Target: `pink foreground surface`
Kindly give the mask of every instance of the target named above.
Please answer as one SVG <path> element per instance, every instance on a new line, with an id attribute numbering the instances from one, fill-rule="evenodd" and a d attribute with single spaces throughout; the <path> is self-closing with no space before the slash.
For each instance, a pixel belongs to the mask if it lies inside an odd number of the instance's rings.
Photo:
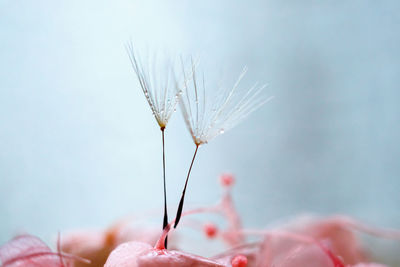
<path id="1" fill-rule="evenodd" d="M 196 213 L 216 213 L 224 217 L 227 225 L 223 228 L 209 222 L 205 223 L 200 228 L 205 236 L 211 239 L 219 239 L 226 244 L 227 250 L 213 257 L 208 258 L 173 249 L 179 247 L 174 236 L 176 231 L 169 231 L 173 221 L 164 230 L 161 235 L 158 229 L 144 229 L 131 227 L 125 219 L 114 224 L 109 228 L 102 231 L 77 231 L 66 234 L 58 242 L 56 252 L 52 252 L 50 248 L 38 238 L 30 235 L 18 236 L 0 247 L 0 259 L 2 267 L 18 267 L 22 266 L 41 267 L 165 267 L 173 266 L 214 267 L 297 267 L 301 266 L 314 267 L 384 267 L 384 265 L 371 262 L 358 237 L 357 232 L 362 232 L 382 238 L 389 238 L 400 240 L 400 232 L 395 230 L 383 230 L 367 226 L 348 217 L 342 216 L 334 216 L 322 218 L 310 217 L 296 219 L 286 225 L 271 229 L 249 229 L 243 228 L 240 217 L 236 211 L 231 194 L 231 188 L 234 183 L 233 175 L 223 175 L 220 181 L 224 190 L 221 200 L 215 205 L 187 211 L 183 213 L 183 217 L 189 216 Z M 168 234 L 169 250 L 165 249 L 164 242 Z M 249 243 L 247 239 L 251 236 L 255 237 L 258 241 Z M 207 246 L 204 242 L 198 246 Z"/>

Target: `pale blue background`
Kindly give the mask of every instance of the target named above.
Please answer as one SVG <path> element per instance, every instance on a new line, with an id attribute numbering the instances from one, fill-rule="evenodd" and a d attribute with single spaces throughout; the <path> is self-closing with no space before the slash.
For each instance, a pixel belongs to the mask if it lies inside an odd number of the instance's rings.
<path id="1" fill-rule="evenodd" d="M 130 38 L 146 46 L 165 48 L 180 53 L 200 54 L 211 74 L 224 70 L 229 79 L 234 79 L 243 65 L 249 66 L 248 83 L 257 80 L 270 83 L 266 93 L 276 97 L 235 129 L 216 139 L 200 150 L 189 186 L 187 202 L 192 204 L 211 203 L 218 198 L 220 190 L 215 181 L 219 172 L 230 171 L 238 175 L 235 200 L 247 226 L 260 226 L 304 212 L 348 214 L 367 222 L 382 226 L 400 227 L 399 101 L 400 97 L 400 1 L 297 1 L 120 1 L 41 1 L 1 0 L 0 7 L 0 244 L 22 229 L 47 239 L 59 230 L 81 227 L 101 227 L 126 214 L 135 214 L 151 209 L 161 210 L 162 200 L 160 134 L 131 69 L 123 44 Z M 194 147 L 182 121 L 181 115 L 176 113 L 167 130 L 168 191 L 170 203 L 177 202 Z"/>

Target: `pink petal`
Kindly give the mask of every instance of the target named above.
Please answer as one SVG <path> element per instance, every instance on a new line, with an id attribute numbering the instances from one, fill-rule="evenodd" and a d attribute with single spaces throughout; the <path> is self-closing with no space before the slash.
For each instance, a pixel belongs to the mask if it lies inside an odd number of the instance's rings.
<path id="1" fill-rule="evenodd" d="M 365 254 L 359 241 L 347 222 L 340 217 L 334 216 L 322 219 L 315 219 L 307 222 L 299 223 L 299 225 L 294 227 L 296 232 L 302 234 L 320 241 L 325 241 L 329 243 L 330 250 L 336 255 L 340 256 L 345 264 L 355 264 L 366 260 Z"/>
<path id="2" fill-rule="evenodd" d="M 7 243 L 0 247 L 0 259 L 4 267 L 30 266 L 34 267 L 38 266 L 43 267 L 64 267 L 61 262 L 59 254 L 53 253 L 47 245 L 43 241 L 36 237 L 29 235 L 22 235 L 16 237 Z"/>
<path id="3" fill-rule="evenodd" d="M 198 267 L 224 267 L 224 265 L 214 261 L 198 256 L 178 251 L 161 249 L 163 250 L 156 249 L 146 243 L 134 242 L 128 242 L 117 247 L 110 255 L 104 267 L 181 267 L 187 266 Z"/>
<path id="4" fill-rule="evenodd" d="M 374 263 L 361 263 L 357 264 L 350 267 L 387 267 L 389 266 L 385 265 Z"/>

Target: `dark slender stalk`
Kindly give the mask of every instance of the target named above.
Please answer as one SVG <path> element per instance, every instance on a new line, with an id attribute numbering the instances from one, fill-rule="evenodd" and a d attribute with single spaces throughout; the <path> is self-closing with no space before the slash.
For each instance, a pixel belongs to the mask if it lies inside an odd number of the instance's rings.
<path id="1" fill-rule="evenodd" d="M 184 199 L 188 182 L 192 167 L 199 147 L 199 145 L 196 145 L 196 147 L 194 155 L 192 160 L 190 166 L 185 183 L 185 185 L 182 194 L 179 204 L 175 220 L 174 227 L 175 228 L 176 228 L 180 220 L 182 213 L 183 209 Z"/>
<path id="2" fill-rule="evenodd" d="M 167 196 L 166 189 L 166 180 L 165 161 L 165 144 L 164 135 L 165 127 L 163 127 L 161 128 L 162 134 L 162 141 L 163 159 L 163 180 L 164 198 L 164 208 L 163 225 L 163 229 L 168 225 L 168 221 L 167 204 L 167 199 L 166 194 Z M 167 248 L 167 237 L 165 240 L 165 248 Z"/>

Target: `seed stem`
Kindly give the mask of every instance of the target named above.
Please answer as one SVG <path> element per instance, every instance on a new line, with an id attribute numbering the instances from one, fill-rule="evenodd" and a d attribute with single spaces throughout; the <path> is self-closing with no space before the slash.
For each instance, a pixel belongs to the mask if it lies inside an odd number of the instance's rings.
<path id="1" fill-rule="evenodd" d="M 161 128 L 162 134 L 162 142 L 163 160 L 163 180 L 164 198 L 164 207 L 163 226 L 163 230 L 168 224 L 168 220 L 167 205 L 166 180 L 165 161 L 165 142 L 164 135 L 165 127 L 163 127 Z M 167 247 L 167 237 L 165 240 L 165 247 Z"/>
<path id="2" fill-rule="evenodd" d="M 182 214 L 184 201 L 186 190 L 189 178 L 194 161 L 198 150 L 199 146 L 197 143 L 193 158 L 191 162 L 190 166 L 185 183 L 185 185 L 182 194 L 179 204 L 175 220 L 174 227 L 175 228 L 176 228 L 180 220 Z"/>

